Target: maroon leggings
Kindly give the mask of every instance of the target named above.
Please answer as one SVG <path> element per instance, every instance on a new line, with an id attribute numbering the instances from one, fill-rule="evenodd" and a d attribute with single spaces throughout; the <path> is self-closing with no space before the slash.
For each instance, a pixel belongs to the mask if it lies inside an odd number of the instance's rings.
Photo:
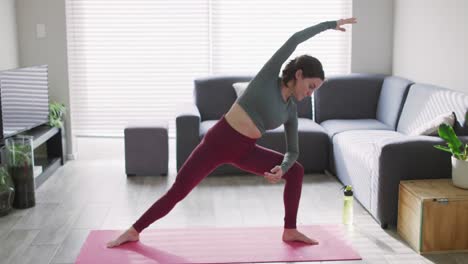
<path id="1" fill-rule="evenodd" d="M 140 232 L 154 222 L 167 214 L 173 209 L 176 204 L 189 194 L 192 189 L 196 186 L 209 174 L 218 166 L 226 163 L 231 164 L 241 169 L 257 175 L 264 176 L 264 172 L 269 172 L 274 167 L 281 164 L 283 158 L 282 154 L 255 144 L 257 140 L 244 136 L 231 127 L 223 116 L 213 127 L 209 129 L 199 145 L 193 151 L 180 169 L 174 183 L 170 189 L 145 212 L 132 226 L 139 232 Z M 283 176 L 285 183 L 284 193 L 283 195 L 285 211 L 284 228 L 296 228 L 296 222 L 297 214 L 301 193 L 304 170 L 302 165 L 296 162 Z"/>

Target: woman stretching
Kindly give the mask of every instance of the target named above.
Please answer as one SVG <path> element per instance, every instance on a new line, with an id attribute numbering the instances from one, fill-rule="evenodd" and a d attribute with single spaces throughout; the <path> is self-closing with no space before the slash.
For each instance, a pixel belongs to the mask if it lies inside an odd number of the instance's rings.
<path id="1" fill-rule="evenodd" d="M 282 78 L 277 77 L 282 65 L 294 51 L 299 44 L 321 32 L 330 29 L 345 31 L 343 25 L 356 23 L 356 18 L 350 18 L 321 23 L 298 32 L 292 35 L 269 60 L 252 80 L 245 91 L 237 100 L 230 109 L 205 135 L 200 143 L 193 151 L 180 169 L 172 187 L 158 200 L 126 231 L 113 241 L 108 242 L 107 247 L 114 247 L 124 243 L 139 240 L 139 234 L 152 223 L 168 214 L 174 207 L 181 200 L 211 172 L 220 165 L 228 163 L 251 173 L 264 176 L 269 183 L 277 183 L 284 178 L 285 182 L 283 199 L 285 209 L 283 241 L 298 241 L 309 244 L 319 244 L 314 240 L 299 232 L 296 227 L 296 221 L 301 193 L 304 169 L 296 160 L 299 154 L 297 109 L 292 97 L 299 101 L 312 94 L 314 90 L 320 87 L 324 79 L 324 72 L 321 64 L 316 58 L 306 55 L 299 56 L 288 63 L 282 72 Z M 278 127 L 284 124 L 287 147 L 287 151 L 285 155 L 257 145 L 256 141 L 268 130 Z"/>

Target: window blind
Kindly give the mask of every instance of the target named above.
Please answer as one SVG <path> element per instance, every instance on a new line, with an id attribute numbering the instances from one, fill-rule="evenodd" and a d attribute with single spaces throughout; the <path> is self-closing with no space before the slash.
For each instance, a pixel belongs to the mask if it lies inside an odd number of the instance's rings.
<path id="1" fill-rule="evenodd" d="M 294 33 L 303 29 L 324 21 L 350 17 L 352 9 L 351 0 L 327 0 L 317 1 L 304 0 L 300 1 L 266 0 L 247 1 L 233 0 L 212 1 L 212 48 L 213 72 L 222 74 L 239 73 L 256 73 L 280 46 Z M 303 54 L 308 54 L 316 57 L 323 63 L 325 74 L 341 74 L 350 72 L 350 33 L 345 34 L 337 32 L 324 32 L 299 45 L 290 59 Z"/>
<path id="2" fill-rule="evenodd" d="M 74 136 L 122 136 L 124 127 L 131 121 L 150 122 L 164 120 L 168 122 L 170 137 L 175 133 L 175 115 L 178 105 L 193 102 L 193 79 L 213 74 L 255 74 L 269 58 L 291 34 L 306 27 L 325 20 L 332 20 L 351 16 L 351 0 L 291 1 L 264 0 L 246 1 L 224 0 L 220 1 L 208 0 L 66 0 L 69 76 L 71 102 L 72 128 Z M 334 32 L 319 35 L 300 46 L 292 57 L 305 53 L 318 57 L 323 63 L 326 74 L 348 73 L 350 65 L 350 34 Z"/>

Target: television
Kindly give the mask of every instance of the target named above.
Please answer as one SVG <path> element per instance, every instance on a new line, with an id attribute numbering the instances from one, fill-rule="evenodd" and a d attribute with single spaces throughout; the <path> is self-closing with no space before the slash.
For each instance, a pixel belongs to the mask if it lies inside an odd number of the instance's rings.
<path id="1" fill-rule="evenodd" d="M 0 72 L 0 140 L 10 137 L 48 122 L 49 106 L 48 75 L 48 65 L 35 66 L 6 70 Z"/>

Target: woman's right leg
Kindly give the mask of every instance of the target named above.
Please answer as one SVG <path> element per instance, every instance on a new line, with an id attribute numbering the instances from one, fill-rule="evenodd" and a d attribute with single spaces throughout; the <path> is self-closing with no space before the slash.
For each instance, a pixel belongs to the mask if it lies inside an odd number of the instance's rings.
<path id="1" fill-rule="evenodd" d="M 133 225 L 134 229 L 139 233 L 144 229 L 157 220 L 168 214 L 174 207 L 177 203 L 187 196 L 192 189 L 196 186 L 210 173 L 224 161 L 218 157 L 222 156 L 218 150 L 211 144 L 204 140 L 203 140 L 193 151 L 180 169 L 177 175 L 174 183 L 171 188 L 144 213 Z"/>
<path id="2" fill-rule="evenodd" d="M 189 194 L 189 192 L 209 174 L 213 170 L 222 163 L 222 159 L 218 159 L 223 155 L 219 155 L 217 148 L 204 139 L 202 141 L 193 151 L 180 169 L 177 175 L 174 183 L 168 191 L 159 199 L 127 230 L 116 239 L 107 243 L 107 247 L 115 247 L 127 242 L 139 241 L 139 233 L 144 229 L 157 220 L 168 214 L 172 210 L 176 204 Z"/>

